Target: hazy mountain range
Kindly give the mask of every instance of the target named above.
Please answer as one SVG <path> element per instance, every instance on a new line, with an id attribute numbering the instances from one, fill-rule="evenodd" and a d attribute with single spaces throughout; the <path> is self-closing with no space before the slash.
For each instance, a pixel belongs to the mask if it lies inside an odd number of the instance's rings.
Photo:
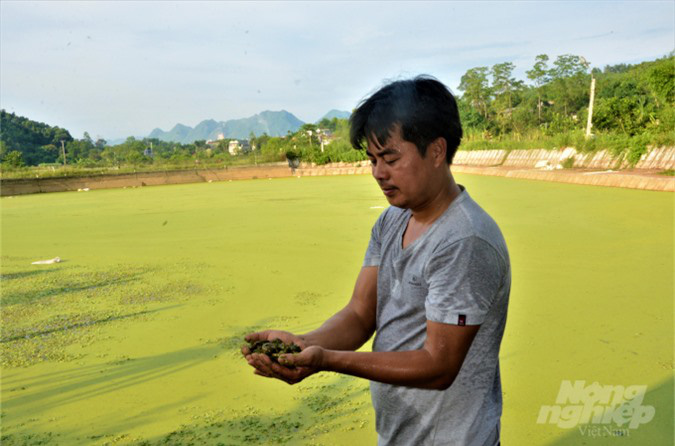
<path id="1" fill-rule="evenodd" d="M 218 122 L 212 119 L 202 121 L 193 128 L 182 124 L 177 124 L 168 132 L 158 128 L 154 129 L 147 137 L 186 144 L 199 140 L 216 140 L 219 134 L 223 134 L 224 138 L 237 139 L 248 139 L 251 133 L 257 136 L 266 133 L 271 136 L 283 136 L 289 132 L 295 132 L 305 123 L 288 111 L 283 110 L 279 111 L 264 111 L 251 117 Z M 331 110 L 322 117 L 319 121 L 325 118 L 330 119 L 336 117 L 342 119 L 350 117 L 349 111 Z"/>

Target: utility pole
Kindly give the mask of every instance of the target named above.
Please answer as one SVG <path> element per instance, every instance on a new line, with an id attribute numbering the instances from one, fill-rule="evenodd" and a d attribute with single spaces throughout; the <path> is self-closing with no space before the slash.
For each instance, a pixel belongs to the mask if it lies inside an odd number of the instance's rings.
<path id="1" fill-rule="evenodd" d="M 61 145 L 62 151 L 63 161 L 64 167 L 66 164 L 66 153 L 65 151 L 64 140 L 61 140 Z"/>
<path id="2" fill-rule="evenodd" d="M 595 80 L 592 68 L 590 71 L 591 77 L 591 82 L 590 93 L 588 114 L 585 138 L 588 139 L 591 137 L 592 119 L 594 99 L 595 87 Z M 584 58 L 580 56 L 580 60 L 587 70 L 590 68 L 590 63 Z"/>
<path id="3" fill-rule="evenodd" d="M 595 83 L 595 78 L 591 72 L 592 77 L 590 91 L 590 96 L 587 122 L 585 138 L 587 139 L 591 137 L 592 119 L 594 101 Z"/>

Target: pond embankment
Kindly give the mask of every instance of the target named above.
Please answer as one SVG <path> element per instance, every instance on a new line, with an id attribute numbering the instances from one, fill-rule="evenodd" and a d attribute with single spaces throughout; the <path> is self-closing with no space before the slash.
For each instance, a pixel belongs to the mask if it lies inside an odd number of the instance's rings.
<path id="1" fill-rule="evenodd" d="M 579 154 L 573 147 L 557 150 L 514 150 L 458 151 L 452 167 L 453 172 L 580 184 L 662 191 L 675 191 L 675 177 L 663 175 L 658 172 L 675 170 L 675 148 L 662 147 L 650 150 L 633 166 L 625 159 L 616 157 L 606 151 Z M 371 172 L 368 160 L 356 163 L 335 163 L 324 165 L 302 164 L 294 171 L 284 163 L 268 165 L 212 169 L 152 172 L 82 177 L 7 179 L 0 180 L 0 195 L 7 196 L 39 193 L 177 184 L 234 180 L 276 178 L 295 176 L 310 176 L 367 174 Z"/>
<path id="2" fill-rule="evenodd" d="M 183 170 L 133 173 L 74 177 L 48 178 L 6 179 L 0 180 L 0 194 L 4 196 L 51 192 L 55 192 L 133 187 L 220 181 L 247 179 L 289 177 L 291 172 L 286 163 L 276 165 L 252 166 L 217 169 Z"/>

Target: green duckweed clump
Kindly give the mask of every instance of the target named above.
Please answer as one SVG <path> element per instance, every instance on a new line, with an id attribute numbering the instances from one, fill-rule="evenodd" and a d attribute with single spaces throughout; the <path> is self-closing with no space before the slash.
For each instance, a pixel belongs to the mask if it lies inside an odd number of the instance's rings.
<path id="1" fill-rule="evenodd" d="M 297 353 L 301 352 L 301 348 L 294 343 L 286 344 L 281 339 L 277 338 L 271 341 L 264 340 L 253 342 L 254 343 L 249 342 L 249 348 L 252 353 L 259 353 L 266 354 L 273 362 L 278 362 L 279 355 Z"/>

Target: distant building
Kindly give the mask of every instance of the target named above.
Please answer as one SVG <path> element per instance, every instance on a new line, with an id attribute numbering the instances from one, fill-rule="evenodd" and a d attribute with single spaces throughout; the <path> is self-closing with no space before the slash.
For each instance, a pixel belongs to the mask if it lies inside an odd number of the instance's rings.
<path id="1" fill-rule="evenodd" d="M 206 141 L 206 144 L 212 148 L 218 145 L 219 142 L 225 140 L 224 134 L 223 133 L 219 133 L 217 136 L 216 140 L 214 140 L 210 139 Z"/>
<path id="2" fill-rule="evenodd" d="M 241 153 L 247 153 L 251 151 L 251 147 L 248 140 L 235 140 L 230 140 L 228 147 L 228 152 L 232 155 L 237 155 Z"/>

